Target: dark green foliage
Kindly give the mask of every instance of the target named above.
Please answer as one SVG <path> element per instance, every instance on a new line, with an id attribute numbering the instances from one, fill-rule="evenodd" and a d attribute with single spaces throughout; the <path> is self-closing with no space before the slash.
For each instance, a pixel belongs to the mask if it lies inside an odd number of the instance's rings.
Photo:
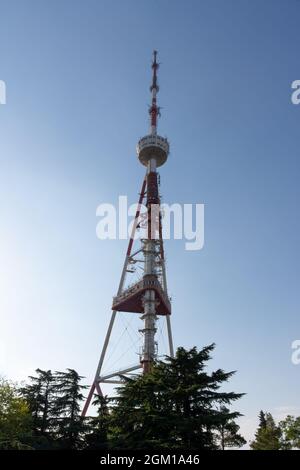
<path id="1" fill-rule="evenodd" d="M 240 416 L 238 412 L 230 412 L 228 406 L 243 395 L 230 392 L 222 392 L 220 387 L 232 377 L 233 372 L 227 373 L 220 369 L 210 373 L 205 370 L 206 364 L 215 345 L 210 345 L 199 351 L 195 348 L 188 350 L 179 347 L 175 358 L 166 357 L 165 362 L 157 362 L 149 374 L 138 376 L 125 382 L 117 391 L 117 396 L 112 399 L 96 395 L 93 403 L 97 408 L 97 414 L 83 419 L 80 416 L 84 388 L 81 384 L 82 377 L 73 369 L 54 373 L 37 369 L 37 375 L 30 378 L 30 383 L 19 390 L 18 399 L 23 411 L 19 414 L 22 432 L 10 431 L 15 429 L 13 414 L 7 414 L 7 421 L 11 421 L 10 426 L 5 430 L 0 417 L 0 439 L 3 429 L 8 448 L 61 449 L 75 449 L 102 450 L 124 448 L 132 449 L 167 450 L 172 449 L 187 450 L 223 449 L 227 447 L 237 447 L 244 444 L 244 439 L 238 434 L 239 427 L 234 420 Z M 29 428 L 24 425 L 29 423 Z M 24 438 L 20 439 L 21 433 Z"/>
<path id="2" fill-rule="evenodd" d="M 53 392 L 56 396 L 52 409 L 52 420 L 56 423 L 55 432 L 56 440 L 60 443 L 60 447 L 71 449 L 79 449 L 82 445 L 82 440 L 80 435 L 83 431 L 83 423 L 80 417 L 80 405 L 84 397 L 81 391 L 86 387 L 79 384 L 82 378 L 74 369 L 67 369 L 67 372 L 56 372 L 54 376 L 54 381 Z"/>
<path id="3" fill-rule="evenodd" d="M 153 368 L 152 372 L 148 374 L 129 381 L 119 389 L 111 417 L 112 427 L 112 442 L 115 447 L 122 448 L 172 449 L 188 449 L 193 450 L 216 449 L 215 434 L 221 424 L 240 415 L 236 413 L 231 415 L 227 409 L 219 405 L 227 405 L 243 396 L 232 392 L 228 393 L 219 391 L 220 386 L 232 376 L 233 372 L 227 373 L 220 369 L 209 374 L 204 370 L 215 345 L 209 345 L 198 352 L 195 347 L 188 351 L 183 348 L 178 349 L 175 358 L 167 357 L 165 362 L 158 362 Z"/>
<path id="4" fill-rule="evenodd" d="M 109 401 L 107 397 L 103 397 L 99 395 L 95 395 L 95 398 L 92 404 L 97 407 L 97 416 L 93 417 L 87 418 L 86 429 L 85 442 L 87 450 L 103 450 L 108 448 L 108 437 L 110 421 L 110 417 L 108 405 Z"/>
<path id="5" fill-rule="evenodd" d="M 40 369 L 36 369 L 37 377 L 30 376 L 29 378 L 31 382 L 30 384 L 20 389 L 21 396 L 26 399 L 32 416 L 33 428 L 34 433 L 45 437 L 49 434 L 49 430 L 51 418 L 50 419 L 52 405 L 53 393 L 53 376 L 50 370 L 46 371 Z"/>
<path id="6" fill-rule="evenodd" d="M 261 410 L 259 414 L 259 428 L 264 429 L 266 429 L 267 423 L 265 415 L 265 413 Z"/>
<path id="7" fill-rule="evenodd" d="M 261 411 L 259 417 L 259 426 L 256 432 L 255 437 L 255 441 L 251 442 L 250 447 L 254 450 L 279 450 L 281 447 L 280 439 L 281 437 L 281 430 L 276 424 L 273 417 L 270 413 L 265 413 Z"/>
<path id="8" fill-rule="evenodd" d="M 53 375 L 51 371 L 36 370 L 37 377 L 29 377 L 31 383 L 20 389 L 20 394 L 27 401 L 32 418 L 32 427 L 33 435 L 28 443 L 32 445 L 37 449 L 44 449 L 79 448 L 83 442 L 80 435 L 83 431 L 83 424 L 80 418 L 80 408 L 83 397 L 81 391 L 84 387 L 80 385 L 81 378 L 76 371 L 69 369 L 65 372 L 57 372 Z"/>
<path id="9" fill-rule="evenodd" d="M 219 449 L 224 450 L 227 448 L 233 447 L 236 448 L 241 447 L 246 444 L 246 440 L 239 434 L 240 427 L 234 420 L 240 416 L 240 414 L 236 412 L 230 413 L 228 408 L 222 406 L 221 410 L 224 417 L 224 421 L 217 426 L 216 441 Z"/>

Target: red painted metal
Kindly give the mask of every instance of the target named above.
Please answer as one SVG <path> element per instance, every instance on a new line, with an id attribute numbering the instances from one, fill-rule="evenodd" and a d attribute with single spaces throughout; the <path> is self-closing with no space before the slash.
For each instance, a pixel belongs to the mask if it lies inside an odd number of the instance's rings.
<path id="1" fill-rule="evenodd" d="M 143 370 L 143 374 L 147 374 L 147 373 L 151 372 L 152 364 L 152 362 L 148 361 L 141 361 L 142 366 Z"/>
<path id="2" fill-rule="evenodd" d="M 157 207 L 159 204 L 159 195 L 158 191 L 157 172 L 150 172 L 147 176 L 147 201 L 146 203 L 148 211 L 148 239 L 156 239 L 155 235 L 158 227 L 157 228 L 156 214 Z M 152 223 L 156 224 L 153 227 Z M 156 206 L 152 208 L 152 205 Z"/>
<path id="3" fill-rule="evenodd" d="M 162 227 L 162 216 L 160 211 L 159 216 L 159 232 L 160 248 L 160 252 L 162 260 L 164 260 L 164 248 L 163 244 Z"/>

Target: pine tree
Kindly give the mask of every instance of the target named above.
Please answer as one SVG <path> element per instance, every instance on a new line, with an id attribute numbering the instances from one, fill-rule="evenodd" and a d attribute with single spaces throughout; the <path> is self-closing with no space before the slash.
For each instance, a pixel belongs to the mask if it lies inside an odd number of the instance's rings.
<path id="1" fill-rule="evenodd" d="M 254 450 L 280 450 L 281 446 L 280 442 L 281 432 L 280 428 L 276 424 L 273 417 L 270 413 L 263 413 L 261 410 L 259 417 L 260 422 L 257 430 L 255 436 L 255 441 L 251 442 L 250 447 Z"/>
<path id="2" fill-rule="evenodd" d="M 33 425 L 33 429 L 35 433 L 45 436 L 49 434 L 50 430 L 52 400 L 53 398 L 53 378 L 51 370 L 45 371 L 40 369 L 36 369 L 37 377 L 29 376 L 31 383 L 20 389 L 20 393 L 26 400 L 29 406 L 30 411 L 32 415 Z"/>
<path id="3" fill-rule="evenodd" d="M 118 395 L 115 399 L 115 406 L 112 412 L 112 431 L 113 443 L 115 447 L 164 449 L 216 449 L 214 432 L 220 425 L 233 417 L 224 408 L 220 409 L 220 405 L 227 405 L 244 395 L 231 392 L 227 393 L 219 391 L 220 386 L 230 378 L 234 372 L 227 373 L 220 369 L 209 374 L 204 370 L 214 348 L 213 344 L 197 351 L 196 346 L 189 351 L 179 347 L 175 358 L 167 357 L 165 362 L 159 362 L 153 366 L 153 370 L 149 374 L 128 380 L 126 384 L 118 389 Z M 236 412 L 235 417 L 240 416 Z"/>
<path id="4" fill-rule="evenodd" d="M 217 427 L 216 440 L 217 444 L 220 449 L 224 450 L 229 447 L 240 447 L 246 444 L 246 440 L 239 434 L 240 427 L 234 420 L 241 415 L 236 412 L 230 413 L 229 409 L 223 406 L 221 408 L 222 413 L 225 417 L 224 421 Z"/>
<path id="5" fill-rule="evenodd" d="M 56 424 L 55 433 L 58 441 L 61 447 L 71 449 L 78 449 L 82 444 L 81 433 L 83 432 L 84 428 L 83 422 L 80 417 L 80 404 L 84 397 L 81 391 L 87 387 L 80 385 L 81 377 L 74 369 L 67 369 L 67 372 L 55 372 L 54 377 L 55 382 L 53 389 L 56 396 L 53 408 L 52 410 L 53 420 Z"/>
<path id="6" fill-rule="evenodd" d="M 267 425 L 265 413 L 261 409 L 259 416 L 259 428 L 262 429 L 266 429 L 266 425 Z"/>
<path id="7" fill-rule="evenodd" d="M 106 396 L 95 395 L 95 398 L 92 404 L 97 407 L 97 416 L 87 418 L 86 428 L 85 443 L 86 444 L 85 449 L 90 450 L 103 450 L 108 448 L 108 438 L 110 418 L 108 406 L 109 400 Z"/>

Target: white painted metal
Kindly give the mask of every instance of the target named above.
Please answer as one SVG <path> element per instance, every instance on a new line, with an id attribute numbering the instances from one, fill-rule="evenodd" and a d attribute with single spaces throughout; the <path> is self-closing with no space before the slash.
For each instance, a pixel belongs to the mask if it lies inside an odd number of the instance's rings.
<path id="1" fill-rule="evenodd" d="M 143 301 L 144 307 L 144 314 L 140 317 L 144 322 L 144 327 L 141 331 L 144 336 L 144 340 L 141 361 L 143 363 L 152 363 L 155 359 L 156 354 L 155 347 L 156 319 L 156 307 L 155 290 L 146 290 Z M 156 247 L 155 240 L 149 239 L 144 240 L 145 248 L 144 252 L 145 262 L 144 275 L 156 275 L 156 265 L 155 261 L 156 255 Z M 148 164 L 148 173 L 156 172 L 156 162 L 155 158 L 151 158 Z"/>
<path id="2" fill-rule="evenodd" d="M 116 313 L 115 309 L 112 313 L 110 321 L 103 346 L 101 354 L 97 368 L 95 376 L 95 382 L 99 382 L 99 378 L 105 357 L 105 356 L 109 342 L 117 311 Z M 125 281 L 127 268 L 128 266 L 129 258 L 130 257 L 126 256 L 119 284 L 118 293 L 119 294 L 122 292 Z"/>
<path id="3" fill-rule="evenodd" d="M 124 384 L 124 381 L 118 380 L 113 380 L 107 379 L 109 380 L 102 381 L 101 383 L 107 384 L 122 385 Z"/>
<path id="4" fill-rule="evenodd" d="M 168 336 L 169 348 L 169 353 L 171 357 L 174 357 L 174 350 L 172 333 L 170 315 L 167 315 L 166 318 Z M 168 296 L 167 281 L 165 262 L 164 258 L 161 261 L 162 265 L 163 285 L 164 291 L 166 296 Z"/>
<path id="5" fill-rule="evenodd" d="M 167 139 L 158 135 L 156 134 L 149 134 L 140 139 L 137 145 L 136 149 L 138 157 L 140 161 L 144 166 L 148 166 L 148 163 L 151 158 L 155 158 L 157 167 L 163 165 L 166 161 L 168 157 L 169 151 L 169 144 Z"/>
<path id="6" fill-rule="evenodd" d="M 99 383 L 99 379 L 106 353 L 113 326 L 115 321 L 117 311 L 113 311 L 111 317 L 104 343 L 99 361 L 96 372 L 94 381 Z M 128 269 L 128 265 L 133 255 L 131 256 L 126 255 L 119 284 L 117 295 L 120 295 L 123 289 L 125 283 L 127 270 Z M 134 222 L 131 233 L 131 239 L 134 239 L 134 237 L 138 221 L 136 218 Z"/>
<path id="7" fill-rule="evenodd" d="M 174 350 L 172 334 L 171 324 L 170 315 L 168 315 L 170 314 L 166 315 L 167 329 L 168 334 L 169 350 L 170 357 L 174 358 Z"/>
<path id="8" fill-rule="evenodd" d="M 127 373 L 141 368 L 141 364 L 137 364 L 137 365 L 132 366 L 125 369 L 119 370 L 117 371 L 101 377 L 99 377 L 99 382 L 103 382 L 107 380 L 108 379 L 115 377 L 119 375 L 124 375 Z"/>

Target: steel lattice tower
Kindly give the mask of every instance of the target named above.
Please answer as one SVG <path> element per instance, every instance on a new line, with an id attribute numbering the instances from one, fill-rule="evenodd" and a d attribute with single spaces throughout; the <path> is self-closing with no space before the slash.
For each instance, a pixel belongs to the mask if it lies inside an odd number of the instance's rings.
<path id="1" fill-rule="evenodd" d="M 160 206 L 160 199 L 157 168 L 163 165 L 167 160 L 169 152 L 169 144 L 166 138 L 157 135 L 157 119 L 160 114 L 160 110 L 157 104 L 157 94 L 159 90 L 157 79 L 157 72 L 159 65 L 157 61 L 157 51 L 154 51 L 152 66 L 152 83 L 150 89 L 152 96 L 152 102 L 149 110 L 150 118 L 150 133 L 138 141 L 137 148 L 137 155 L 140 161 L 146 168 L 146 174 L 143 181 L 134 221 L 117 293 L 113 300 L 111 317 L 94 380 L 92 384 L 81 416 L 85 416 L 95 391 L 102 396 L 101 383 L 122 384 L 122 378 L 131 372 L 140 369 L 145 373 L 149 372 L 156 357 L 156 345 L 155 338 L 157 317 L 162 315 L 166 318 L 169 352 L 169 356 L 174 356 L 170 317 L 171 313 L 171 305 L 168 293 L 162 231 L 162 214 Z M 140 357 L 140 362 L 134 366 L 118 370 L 108 375 L 101 375 L 104 359 L 110 339 L 116 316 L 118 312 L 127 312 L 139 314 L 144 326 L 139 330 L 143 336 L 143 345 Z M 147 223 L 146 237 L 141 240 L 140 248 L 133 253 L 133 245 L 135 237 L 135 233 L 141 222 L 141 207 L 143 203 L 146 207 Z M 135 284 L 125 289 L 125 280 L 131 266 L 138 262 L 138 258 L 142 257 L 143 265 L 143 275 Z"/>

